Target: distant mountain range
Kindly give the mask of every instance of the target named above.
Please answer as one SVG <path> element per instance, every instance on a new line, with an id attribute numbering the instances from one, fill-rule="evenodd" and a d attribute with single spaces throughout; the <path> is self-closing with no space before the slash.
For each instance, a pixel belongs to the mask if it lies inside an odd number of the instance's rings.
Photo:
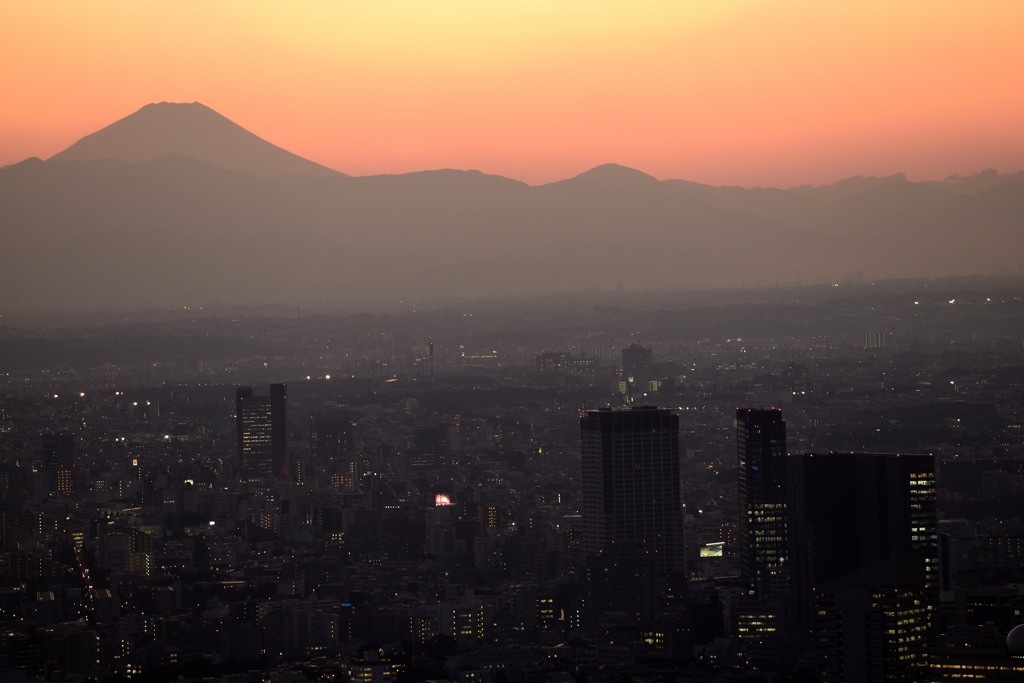
<path id="1" fill-rule="evenodd" d="M 911 182 L 902 176 L 850 178 L 828 186 L 785 189 L 716 187 L 678 180 L 660 181 L 639 171 L 608 163 L 557 183 L 539 186 L 473 171 L 443 170 L 352 178 L 297 156 L 264 141 L 201 104 L 153 104 L 85 138 L 46 161 L 34 158 L 0 169 L 0 220 L 4 247 L 0 252 L 0 310 L 181 306 L 209 303 L 316 303 L 382 297 L 478 296 L 616 288 L 772 287 L 871 278 L 938 277 L 1018 271 L 1024 261 L 1024 172 L 1003 175 L 992 171 L 935 182 Z"/>

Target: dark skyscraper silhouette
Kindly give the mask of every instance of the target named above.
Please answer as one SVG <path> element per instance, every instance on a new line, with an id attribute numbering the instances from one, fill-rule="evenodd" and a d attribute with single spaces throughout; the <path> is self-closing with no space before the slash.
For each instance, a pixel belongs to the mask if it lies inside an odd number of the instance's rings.
<path id="1" fill-rule="evenodd" d="M 236 435 L 239 472 L 243 478 L 251 479 L 274 476 L 285 478 L 289 476 L 286 384 L 271 384 L 269 396 L 255 395 L 251 387 L 236 388 Z"/>
<path id="2" fill-rule="evenodd" d="M 610 550 L 616 545 L 627 546 L 652 556 L 656 573 L 667 575 L 683 571 L 683 522 L 680 493 L 679 432 L 678 416 L 666 409 L 645 406 L 624 410 L 590 410 L 581 420 L 583 495 L 583 544 L 588 556 Z"/>
<path id="3" fill-rule="evenodd" d="M 891 680 L 928 681 L 926 642 L 937 595 L 937 516 L 933 457 L 929 455 L 832 454 L 791 456 L 787 464 L 787 486 L 789 490 L 789 572 L 792 583 L 792 603 L 803 631 L 811 630 L 818 647 L 821 681 Z"/>
<path id="4" fill-rule="evenodd" d="M 310 417 L 310 446 L 316 457 L 317 467 L 328 473 L 332 486 L 350 492 L 358 489 L 360 471 L 359 460 L 353 446 L 353 425 L 352 416 L 344 411 L 335 411 L 316 415 Z"/>
<path id="5" fill-rule="evenodd" d="M 877 562 L 900 554 L 919 553 L 923 559 L 921 582 L 937 586 L 937 516 L 933 456 L 925 455 L 828 453 L 791 456 L 788 464 L 787 485 L 790 490 L 789 570 L 793 580 L 796 602 L 803 601 L 811 589 Z"/>
<path id="6" fill-rule="evenodd" d="M 43 433 L 40 440 L 43 470 L 46 474 L 48 490 L 52 492 L 67 495 L 72 495 L 72 472 L 75 464 L 76 454 L 76 446 L 74 436 L 69 433 Z"/>
<path id="7" fill-rule="evenodd" d="M 284 383 L 270 384 L 271 441 L 271 447 L 273 472 L 277 477 L 288 478 L 291 473 L 288 446 L 287 399 L 287 385 Z"/>
<path id="8" fill-rule="evenodd" d="M 321 463 L 332 464 L 341 460 L 350 453 L 352 446 L 353 432 L 352 417 L 346 412 L 339 411 L 315 415 L 310 417 L 310 447 L 316 454 Z"/>
<path id="9" fill-rule="evenodd" d="M 61 467 L 70 468 L 75 464 L 75 458 L 76 448 L 74 436 L 69 433 L 46 433 L 41 435 L 40 439 L 43 463 L 43 468 L 47 470 L 56 469 Z"/>
<path id="10" fill-rule="evenodd" d="M 620 391 L 627 396 L 627 403 L 631 403 L 639 397 L 643 396 L 649 389 L 653 362 L 653 353 L 650 348 L 634 343 L 628 347 L 621 349 L 621 356 L 622 360 L 620 382 Z"/>
<path id="11" fill-rule="evenodd" d="M 623 349 L 623 376 L 628 381 L 632 381 L 642 384 L 650 378 L 650 369 L 654 361 L 654 355 L 649 347 L 634 343 Z"/>
<path id="12" fill-rule="evenodd" d="M 666 409 L 643 406 L 629 409 L 589 411 L 581 420 L 583 545 L 587 558 L 587 602 L 591 627 L 603 618 L 603 613 L 621 613 L 636 621 L 648 621 L 665 604 L 665 598 L 679 587 L 684 575 L 683 520 L 680 492 L 679 433 L 678 416 Z"/>
<path id="13" fill-rule="evenodd" d="M 785 567 L 787 551 L 787 529 L 785 478 L 784 473 L 786 450 L 786 426 L 780 410 L 737 409 L 736 419 L 739 495 L 739 546 L 741 574 L 749 596 L 764 600 L 781 594 L 785 589 Z"/>
<path id="14" fill-rule="evenodd" d="M 445 426 L 429 426 L 414 428 L 412 448 L 409 454 L 408 469 L 431 469 L 450 465 L 452 457 L 451 441 L 449 428 Z"/>

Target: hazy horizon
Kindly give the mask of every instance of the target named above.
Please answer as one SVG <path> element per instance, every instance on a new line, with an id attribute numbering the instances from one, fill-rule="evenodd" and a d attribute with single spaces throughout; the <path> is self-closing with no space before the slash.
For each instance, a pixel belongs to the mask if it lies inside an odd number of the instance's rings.
<path id="1" fill-rule="evenodd" d="M 351 298 L 394 299 L 509 296 L 555 292 L 763 287 L 1011 274 L 1024 271 L 1024 171 L 1024 91 L 1005 87 L 1024 50 L 1012 32 L 1024 7 L 1008 4 L 988 13 L 956 4 L 768 5 L 747 0 L 702 7 L 652 0 L 628 9 L 604 3 L 390 3 L 386 6 L 318 4 L 292 8 L 227 1 L 200 10 L 169 3 L 114 3 L 87 9 L 73 3 L 13 6 L 6 26 L 16 26 L 0 53 L 22 67 L 8 75 L 0 127 L 0 222 L 5 234 L 1 305 L 6 311 L 329 301 Z"/>
<path id="2" fill-rule="evenodd" d="M 359 178 L 395 175 L 407 175 L 426 172 L 451 170 L 483 173 L 519 181 L 535 187 L 557 183 L 603 167 L 616 166 L 638 171 L 659 181 L 682 181 L 721 187 L 740 187 L 748 189 L 794 189 L 800 187 L 824 187 L 852 179 L 903 177 L 913 182 L 940 182 L 968 178 L 985 173 L 1013 174 L 1024 170 L 1021 166 L 1000 168 L 990 165 L 967 169 L 956 169 L 944 174 L 936 170 L 937 176 L 914 176 L 901 169 L 882 174 L 854 172 L 840 177 L 819 179 L 815 182 L 775 185 L 706 182 L 686 177 L 661 177 L 645 169 L 628 165 L 612 159 L 597 163 L 574 171 L 570 170 L 568 175 L 532 181 L 480 168 L 427 167 L 402 170 L 391 170 L 361 174 L 350 173 L 344 168 L 338 168 L 322 163 L 315 158 L 299 157 L 338 173 Z M 96 130 L 84 132 L 65 147 L 49 155 L 32 154 L 24 158 L 0 164 L 1 168 L 37 158 L 47 160 L 60 158 L 65 152 L 104 129 L 154 105 L 200 105 L 213 111 L 237 125 L 236 121 L 208 103 L 196 101 L 190 102 L 163 101 L 146 103 L 131 113 L 110 121 Z M 267 142 L 273 142 L 262 136 L 256 135 Z M 244 125 L 240 127 L 251 133 Z"/>
<path id="3" fill-rule="evenodd" d="M 620 165 L 603 165 L 557 183 L 535 186 L 498 176 L 452 170 L 355 178 L 329 170 L 257 136 L 207 106 L 162 103 L 147 106 L 87 136 L 50 159 L 0 168 L 0 223 L 10 227 L 4 254 L 4 306 L 7 310 L 159 307 L 210 303 L 329 302 L 352 297 L 379 300 L 502 296 L 631 287 L 639 290 L 786 286 L 881 279 L 1006 274 L 1021 271 L 1019 217 L 1024 211 L 1024 174 L 987 173 L 952 181 L 915 183 L 902 176 L 855 178 L 834 185 L 784 190 L 719 187 L 657 178 Z"/>
<path id="4" fill-rule="evenodd" d="M 716 185 L 687 178 L 676 178 L 658 177 L 641 168 L 632 167 L 610 160 L 583 169 L 564 177 L 541 182 L 528 182 L 524 179 L 506 176 L 481 169 L 437 167 L 360 175 L 347 174 L 344 169 L 334 168 L 321 164 L 314 159 L 295 156 L 330 171 L 356 178 L 408 175 L 438 171 L 458 171 L 480 173 L 515 180 L 534 187 L 553 184 L 572 179 L 596 170 L 614 167 L 637 171 L 658 181 L 680 181 L 724 188 L 737 187 L 748 189 L 794 189 L 804 187 L 825 187 L 850 180 L 900 178 L 915 182 L 953 182 L 986 174 L 1012 175 L 1024 169 L 1000 169 L 990 166 L 967 172 L 952 172 L 940 177 L 912 177 L 904 171 L 898 170 L 886 175 L 855 174 L 821 182 L 787 186 L 747 185 Z M 47 157 L 33 155 L 11 163 L 0 165 L 0 169 L 34 159 L 50 160 L 83 159 L 90 157 L 69 155 L 68 153 L 95 138 L 100 133 L 150 108 L 164 106 L 197 106 L 212 112 L 248 133 L 253 134 L 216 109 L 202 102 L 174 102 L 163 101 L 147 103 L 132 113 L 112 121 L 98 130 L 85 133 L 65 148 Z M 260 136 L 256 137 L 289 154 L 293 153 Z M 152 158 L 161 158 L 166 155 L 159 155 Z M 137 159 L 129 162 L 140 163 Z"/>
<path id="5" fill-rule="evenodd" d="M 847 177 L 904 174 L 912 180 L 938 180 L 988 169 L 1011 173 L 1024 167 L 1024 93 L 1008 85 L 1024 51 L 1013 32 L 1024 12 L 1017 3 L 997 3 L 983 11 L 957 3 L 863 3 L 845 8 L 802 2 L 779 7 L 748 1 L 696 7 L 652 0 L 631 7 L 575 2 L 548 3 L 357 6 L 319 5 L 292 7 L 225 2 L 197 13 L 172 3 L 83 5 L 65 2 L 10 5 L 0 55 L 20 67 L 5 78 L 4 98 L 13 104 L 0 113 L 0 166 L 51 155 L 149 101 L 201 101 L 268 141 L 330 168 L 358 176 L 405 173 L 437 168 L 475 169 L 537 185 L 564 179 L 604 163 L 617 163 L 663 179 L 681 179 L 712 185 L 779 188 L 828 184 Z"/>

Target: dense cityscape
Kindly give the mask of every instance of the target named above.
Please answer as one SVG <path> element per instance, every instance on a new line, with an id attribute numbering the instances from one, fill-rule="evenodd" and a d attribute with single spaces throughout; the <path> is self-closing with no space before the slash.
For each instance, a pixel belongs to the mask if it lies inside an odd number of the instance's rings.
<path id="1" fill-rule="evenodd" d="M 684 292 L 612 290 L 519 299 L 453 300 L 442 308 L 404 300 L 386 312 L 210 307 L 103 314 L 5 314 L 0 321 L 0 669 L 4 680 L 263 681 L 882 681 L 1022 680 L 1024 628 L 1024 593 L 1024 283 L 1015 277 L 867 282 L 857 274 L 825 286 Z"/>
<path id="2" fill-rule="evenodd" d="M 881 683 L 1024 682 L 1024 175 L 1023 2 L 593 2 L 335 2 L 0 0 L 0 381 L 0 683 Z"/>

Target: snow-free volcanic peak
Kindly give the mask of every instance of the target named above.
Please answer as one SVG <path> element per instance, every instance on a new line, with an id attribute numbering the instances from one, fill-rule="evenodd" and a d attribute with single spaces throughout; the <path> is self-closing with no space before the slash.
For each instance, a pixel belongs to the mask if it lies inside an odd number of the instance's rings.
<path id="1" fill-rule="evenodd" d="M 163 158 L 175 154 L 182 154 L 206 163 L 263 177 L 276 177 L 296 175 L 338 176 L 335 171 L 293 154 L 258 137 L 201 103 L 174 103 L 163 102 L 146 105 L 134 113 L 86 136 L 52 158 L 56 160 L 82 160 L 115 159 L 135 164 Z"/>

